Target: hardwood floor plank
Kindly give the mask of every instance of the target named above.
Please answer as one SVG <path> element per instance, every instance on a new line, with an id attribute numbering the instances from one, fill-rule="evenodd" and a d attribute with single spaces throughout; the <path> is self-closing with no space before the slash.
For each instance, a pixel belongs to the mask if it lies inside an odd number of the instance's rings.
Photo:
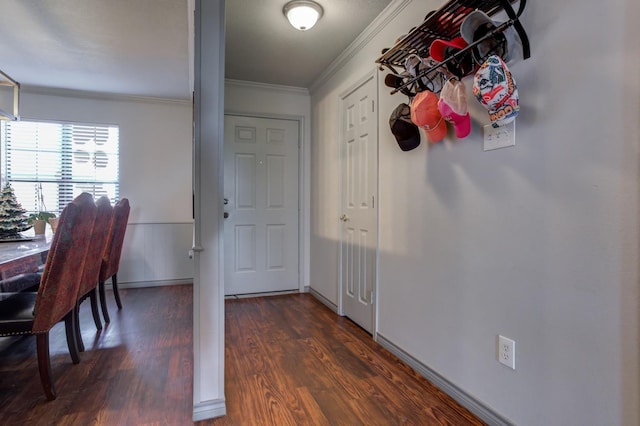
<path id="1" fill-rule="evenodd" d="M 318 392 L 313 392 L 313 395 L 323 413 L 331 425 L 365 425 L 362 420 L 352 409 L 349 403 L 339 392 L 335 392 L 331 390 L 322 390 Z"/>
<path id="2" fill-rule="evenodd" d="M 413 424 L 418 425 L 479 425 L 483 423 L 413 370 L 371 339 L 369 335 L 348 319 L 339 317 L 308 294 L 228 300 L 226 304 L 226 350 L 227 417 L 203 422 L 208 425 L 253 424 L 289 424 L 293 416 L 298 424 L 331 425 Z M 287 406 L 291 410 L 285 417 L 276 418 L 266 405 L 265 395 L 255 395 L 251 393 L 262 390 L 279 402 L 278 407 Z M 244 375 L 248 372 L 262 371 L 265 381 L 260 388 L 247 384 Z M 301 419 L 294 414 L 298 406 L 311 418 Z M 246 409 L 247 400 L 263 399 L 261 404 L 253 404 L 250 410 Z M 281 384 L 276 387 L 266 377 Z M 244 410 L 239 407 L 240 402 L 244 404 Z"/>
<path id="3" fill-rule="evenodd" d="M 202 425 L 258 426 L 283 425 L 481 425 L 480 421 L 421 376 L 372 340 L 371 336 L 349 320 L 338 316 L 307 293 L 263 298 L 228 300 L 225 304 L 225 390 L 227 416 L 198 423 Z M 110 292 L 108 296 L 111 321 L 100 333 L 96 331 L 88 304 L 81 309 L 81 325 L 85 350 L 78 365 L 71 364 L 62 324 L 51 331 L 51 362 L 58 393 L 56 401 L 45 401 L 38 377 L 34 338 L 18 339 L 0 352 L 0 425 L 192 425 L 193 336 L 192 287 L 186 285 L 153 288 L 120 290 L 125 308 L 118 310 Z"/>
<path id="4" fill-rule="evenodd" d="M 307 415 L 306 417 L 300 419 L 300 425 L 330 425 L 329 421 L 313 396 L 306 387 L 296 388 L 295 392 L 298 396 L 301 405 Z"/>

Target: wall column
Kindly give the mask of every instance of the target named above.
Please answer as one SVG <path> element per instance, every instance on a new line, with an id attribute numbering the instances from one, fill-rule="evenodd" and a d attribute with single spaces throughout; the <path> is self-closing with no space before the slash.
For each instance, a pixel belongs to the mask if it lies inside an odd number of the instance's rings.
<path id="1" fill-rule="evenodd" d="M 194 235 L 193 251 L 194 255 L 194 383 L 193 394 L 194 400 L 193 417 L 194 421 L 226 415 L 224 392 L 224 294 L 222 248 L 223 223 L 222 219 L 223 159 L 224 70 L 225 0 L 195 0 L 194 85 L 194 145 L 193 149 Z"/>

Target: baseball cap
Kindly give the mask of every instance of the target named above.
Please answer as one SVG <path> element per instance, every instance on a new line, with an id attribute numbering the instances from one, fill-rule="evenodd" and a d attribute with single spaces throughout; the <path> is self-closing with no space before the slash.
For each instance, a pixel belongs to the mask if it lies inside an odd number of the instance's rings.
<path id="1" fill-rule="evenodd" d="M 421 91 L 428 90 L 434 92 L 438 92 L 441 90 L 444 80 L 442 77 L 443 73 L 440 68 L 436 68 L 437 62 L 432 59 L 431 57 L 423 58 L 415 54 L 411 54 L 404 60 L 405 71 L 412 77 L 416 77 L 421 76 L 416 81 L 418 87 L 416 91 Z"/>
<path id="2" fill-rule="evenodd" d="M 493 36 L 482 42 L 472 48 L 473 56 L 477 63 L 480 64 L 490 55 L 495 54 L 503 58 L 504 61 L 509 62 L 515 55 L 516 48 L 519 43 L 519 39 L 513 26 L 509 26 L 503 31 L 496 32 Z M 460 27 L 460 34 L 468 44 L 470 44 L 486 35 L 501 24 L 492 20 L 492 19 L 482 11 L 476 10 L 468 14 L 463 21 Z"/>
<path id="3" fill-rule="evenodd" d="M 437 95 L 429 91 L 422 91 L 415 96 L 411 104 L 411 119 L 414 124 L 426 131 L 427 139 L 432 143 L 440 142 L 446 135 L 447 131 L 446 122 L 443 118 L 438 109 L 438 99 Z"/>
<path id="4" fill-rule="evenodd" d="M 411 89 L 411 85 L 403 87 L 400 90 L 399 88 L 405 84 L 405 76 L 401 75 L 390 73 L 385 76 L 384 82 L 386 86 L 394 89 L 398 89 L 402 93 L 410 97 L 415 96 L 415 94 Z"/>
<path id="5" fill-rule="evenodd" d="M 498 55 L 490 55 L 475 74 L 474 79 L 473 94 L 485 107 L 488 111 L 493 127 L 498 127 L 509 123 L 515 119 L 519 112 L 519 98 L 516 83 L 505 62 Z"/>
<path id="6" fill-rule="evenodd" d="M 418 129 L 415 124 L 411 121 L 410 112 L 410 107 L 405 103 L 401 103 L 395 108 L 390 117 L 389 124 L 392 132 L 400 148 L 404 151 L 409 151 L 420 145 L 420 134 Z"/>
<path id="7" fill-rule="evenodd" d="M 440 98 L 438 102 L 438 108 L 443 118 L 452 124 L 457 138 L 464 138 L 468 136 L 471 130 L 471 122 L 466 95 L 466 90 L 463 82 L 456 79 L 450 79 L 444 85 L 440 94 Z"/>
<path id="8" fill-rule="evenodd" d="M 469 45 L 462 37 L 457 37 L 450 40 L 437 39 L 432 42 L 429 49 L 430 56 L 436 61 L 441 62 Z M 446 65 L 447 68 L 451 73 L 460 78 L 471 73 L 476 69 L 471 51 L 467 51 L 460 57 L 450 61 Z"/>

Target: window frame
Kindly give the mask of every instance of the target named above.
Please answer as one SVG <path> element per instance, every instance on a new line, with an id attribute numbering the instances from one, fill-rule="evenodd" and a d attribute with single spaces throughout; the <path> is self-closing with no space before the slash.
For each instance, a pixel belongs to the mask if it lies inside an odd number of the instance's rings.
<path id="1" fill-rule="evenodd" d="M 2 185 L 11 184 L 28 212 L 48 211 L 59 212 L 81 192 L 89 192 L 96 198 L 106 194 L 114 204 L 120 199 L 120 126 L 116 124 L 79 122 L 73 121 L 25 119 L 18 121 L 4 121 L 0 123 L 0 169 Z M 44 150 L 46 136 L 39 135 L 40 124 L 53 134 L 55 148 L 48 147 Z M 42 161 L 42 167 L 38 162 L 38 154 L 33 161 L 28 157 L 29 151 L 36 153 L 45 153 L 59 159 Z M 20 130 L 11 127 L 29 122 L 34 127 Z M 40 200 L 43 185 L 47 187 L 44 206 Z M 33 174 L 25 173 L 25 168 L 34 168 Z M 30 137 L 34 138 L 33 145 L 24 142 Z M 33 183 L 33 198 L 27 185 Z M 20 172 L 15 171 L 22 166 Z M 23 160 L 17 159 L 21 155 Z"/>

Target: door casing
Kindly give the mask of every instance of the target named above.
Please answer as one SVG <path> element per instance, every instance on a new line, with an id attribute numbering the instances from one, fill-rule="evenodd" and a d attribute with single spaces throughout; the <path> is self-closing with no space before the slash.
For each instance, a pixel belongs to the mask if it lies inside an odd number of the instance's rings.
<path id="1" fill-rule="evenodd" d="M 370 80 L 373 80 L 373 85 L 375 89 L 372 95 L 375 106 L 375 111 L 373 115 L 375 119 L 374 127 L 376 132 L 375 137 L 376 161 L 375 167 L 376 175 L 374 180 L 375 186 L 371 191 L 375 196 L 374 212 L 375 216 L 375 239 L 374 256 L 375 266 L 373 267 L 375 275 L 372 285 L 372 290 L 374 294 L 372 303 L 372 328 L 371 333 L 375 340 L 377 335 L 378 301 L 378 266 L 379 262 L 378 243 L 378 229 L 379 223 L 378 204 L 378 166 L 379 120 L 378 71 L 375 69 L 358 80 L 339 95 L 340 103 L 339 107 L 341 124 L 340 125 L 339 143 L 342 144 L 345 137 L 345 127 L 342 123 L 344 116 L 344 100 L 350 95 Z M 343 257 L 340 252 L 340 264 L 338 294 L 338 314 L 345 316 L 343 295 L 345 283 L 343 281 L 342 261 Z M 343 164 L 341 163 L 345 160 L 341 154 L 340 177 L 341 186 L 342 190 L 340 194 L 340 213 L 335 217 L 339 217 L 345 210 L 342 204 L 344 199 L 342 192 L 344 188 Z M 344 236 L 341 230 L 340 246 L 342 250 Z"/>
<path id="2" fill-rule="evenodd" d="M 225 110 L 224 115 L 231 115 L 244 117 L 289 120 L 298 122 L 298 230 L 298 291 L 303 293 L 306 289 L 305 280 L 309 266 L 307 256 L 309 239 L 307 235 L 308 231 L 309 216 L 307 199 L 308 187 L 307 171 L 308 167 L 306 159 L 307 155 L 307 149 L 304 136 L 306 133 L 305 116 L 280 114 L 258 113 L 243 111 Z M 224 247 L 223 237 L 221 237 L 222 241 L 222 247 Z"/>

